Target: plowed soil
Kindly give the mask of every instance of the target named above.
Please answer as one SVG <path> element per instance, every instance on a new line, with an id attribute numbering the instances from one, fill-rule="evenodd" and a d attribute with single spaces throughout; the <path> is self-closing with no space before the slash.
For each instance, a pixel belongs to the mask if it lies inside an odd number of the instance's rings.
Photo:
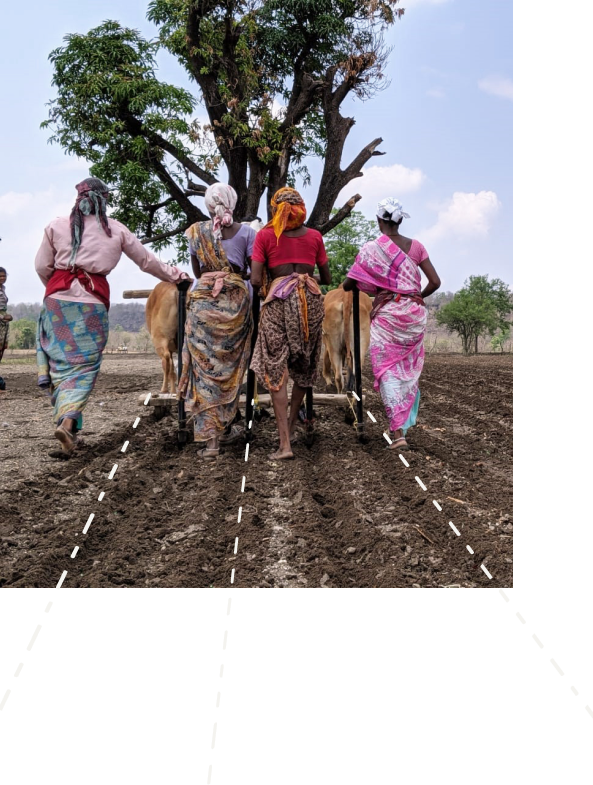
<path id="1" fill-rule="evenodd" d="M 148 408 L 138 404 L 139 394 L 160 388 L 160 366 L 155 356 L 107 357 L 86 415 L 85 444 L 71 461 L 54 461 L 46 455 L 55 446 L 49 403 L 35 391 L 35 366 L 3 362 L 1 371 L 8 384 L 0 402 L 0 587 L 53 587 L 66 569 L 65 587 L 228 587 L 233 569 L 235 587 L 503 587 L 512 585 L 512 362 L 508 356 L 430 355 L 421 380 L 422 400 L 418 426 L 408 434 L 413 450 L 404 454 L 408 468 L 382 437 L 387 425 L 379 398 L 365 377 L 366 405 L 378 422 L 365 418 L 366 444 L 358 443 L 354 428 L 345 422 L 343 408 L 316 405 L 316 440 L 310 449 L 300 437 L 294 462 L 272 462 L 267 456 L 277 444 L 273 417 L 256 424 L 247 462 L 243 442 L 230 445 L 216 462 L 201 462 L 196 456 L 198 445 L 177 446 L 175 417 L 155 421 Z M 87 534 L 81 533 L 92 512 L 94 516 Z M 115 463 L 115 477 L 107 479 Z"/>

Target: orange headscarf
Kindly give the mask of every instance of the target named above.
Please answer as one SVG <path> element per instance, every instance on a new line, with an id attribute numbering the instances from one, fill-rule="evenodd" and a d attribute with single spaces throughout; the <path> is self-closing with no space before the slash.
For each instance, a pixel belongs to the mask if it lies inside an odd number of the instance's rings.
<path id="1" fill-rule="evenodd" d="M 278 243 L 281 235 L 285 230 L 295 229 L 304 224 L 307 214 L 306 207 L 302 198 L 296 189 L 285 187 L 278 190 L 274 195 L 271 201 L 271 205 L 273 213 L 272 219 L 267 223 L 265 228 L 269 227 L 273 227 Z"/>

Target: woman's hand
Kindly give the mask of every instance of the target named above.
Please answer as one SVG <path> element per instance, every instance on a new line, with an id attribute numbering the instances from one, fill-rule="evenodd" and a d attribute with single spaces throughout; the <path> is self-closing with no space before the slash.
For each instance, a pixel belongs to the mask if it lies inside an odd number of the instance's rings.
<path id="1" fill-rule="evenodd" d="M 13 320 L 13 316 L 10 314 L 5 314 L 3 317 L 3 321 L 9 322 Z"/>

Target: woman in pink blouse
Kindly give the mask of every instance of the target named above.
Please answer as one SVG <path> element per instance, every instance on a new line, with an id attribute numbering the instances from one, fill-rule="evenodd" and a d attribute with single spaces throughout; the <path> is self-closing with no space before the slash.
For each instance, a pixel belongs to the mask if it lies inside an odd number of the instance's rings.
<path id="1" fill-rule="evenodd" d="M 344 290 L 359 289 L 375 297 L 371 314 L 370 352 L 376 390 L 380 391 L 394 438 L 389 449 L 407 450 L 406 431 L 416 423 L 420 399 L 419 382 L 424 360 L 424 336 L 428 314 L 423 300 L 440 287 L 440 279 L 423 245 L 419 241 L 400 235 L 399 229 L 403 219 L 409 217 L 398 200 L 391 197 L 379 203 L 377 214 L 380 236 L 362 247 L 344 283 Z M 422 290 L 420 270 L 425 274 L 428 283 Z"/>
<path id="2" fill-rule="evenodd" d="M 106 276 L 116 267 L 123 252 L 143 270 L 162 280 L 176 283 L 190 277 L 177 268 L 160 262 L 123 224 L 106 216 L 109 188 L 100 180 L 91 176 L 76 186 L 78 196 L 70 216 L 56 218 L 45 228 L 43 239 L 35 260 L 35 269 L 46 288 L 43 306 L 38 322 L 37 343 L 38 385 L 50 391 L 54 409 L 55 435 L 61 445 L 61 450 L 49 454 L 55 457 L 70 457 L 76 445 L 77 433 L 82 428 L 82 413 L 96 382 L 108 336 L 109 285 Z"/>

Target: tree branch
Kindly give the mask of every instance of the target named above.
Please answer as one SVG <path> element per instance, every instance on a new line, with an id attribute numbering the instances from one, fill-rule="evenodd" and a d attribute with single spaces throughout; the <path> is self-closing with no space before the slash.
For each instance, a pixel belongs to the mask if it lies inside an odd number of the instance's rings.
<path id="1" fill-rule="evenodd" d="M 362 167 L 369 161 L 371 157 L 384 155 L 385 153 L 377 150 L 376 148 L 384 141 L 379 137 L 374 140 L 363 149 L 343 172 L 344 185 L 348 183 L 351 180 L 362 175 Z"/>
<path id="2" fill-rule="evenodd" d="M 319 232 L 324 235 L 341 223 L 351 212 L 354 208 L 357 202 L 362 198 L 360 194 L 356 194 L 350 198 L 346 204 L 339 210 L 327 221 L 323 224 L 317 227 Z"/>
<path id="3" fill-rule="evenodd" d="M 184 190 L 180 188 L 166 168 L 161 162 L 155 159 L 151 159 L 150 164 L 171 195 L 186 214 L 191 223 L 198 221 L 208 220 L 208 217 L 190 201 Z"/>
<path id="4" fill-rule="evenodd" d="M 140 242 L 144 244 L 149 244 L 157 242 L 175 236 L 188 229 L 192 224 L 192 222 L 186 222 L 186 223 L 170 231 L 162 233 L 157 235 L 140 238 Z"/>

